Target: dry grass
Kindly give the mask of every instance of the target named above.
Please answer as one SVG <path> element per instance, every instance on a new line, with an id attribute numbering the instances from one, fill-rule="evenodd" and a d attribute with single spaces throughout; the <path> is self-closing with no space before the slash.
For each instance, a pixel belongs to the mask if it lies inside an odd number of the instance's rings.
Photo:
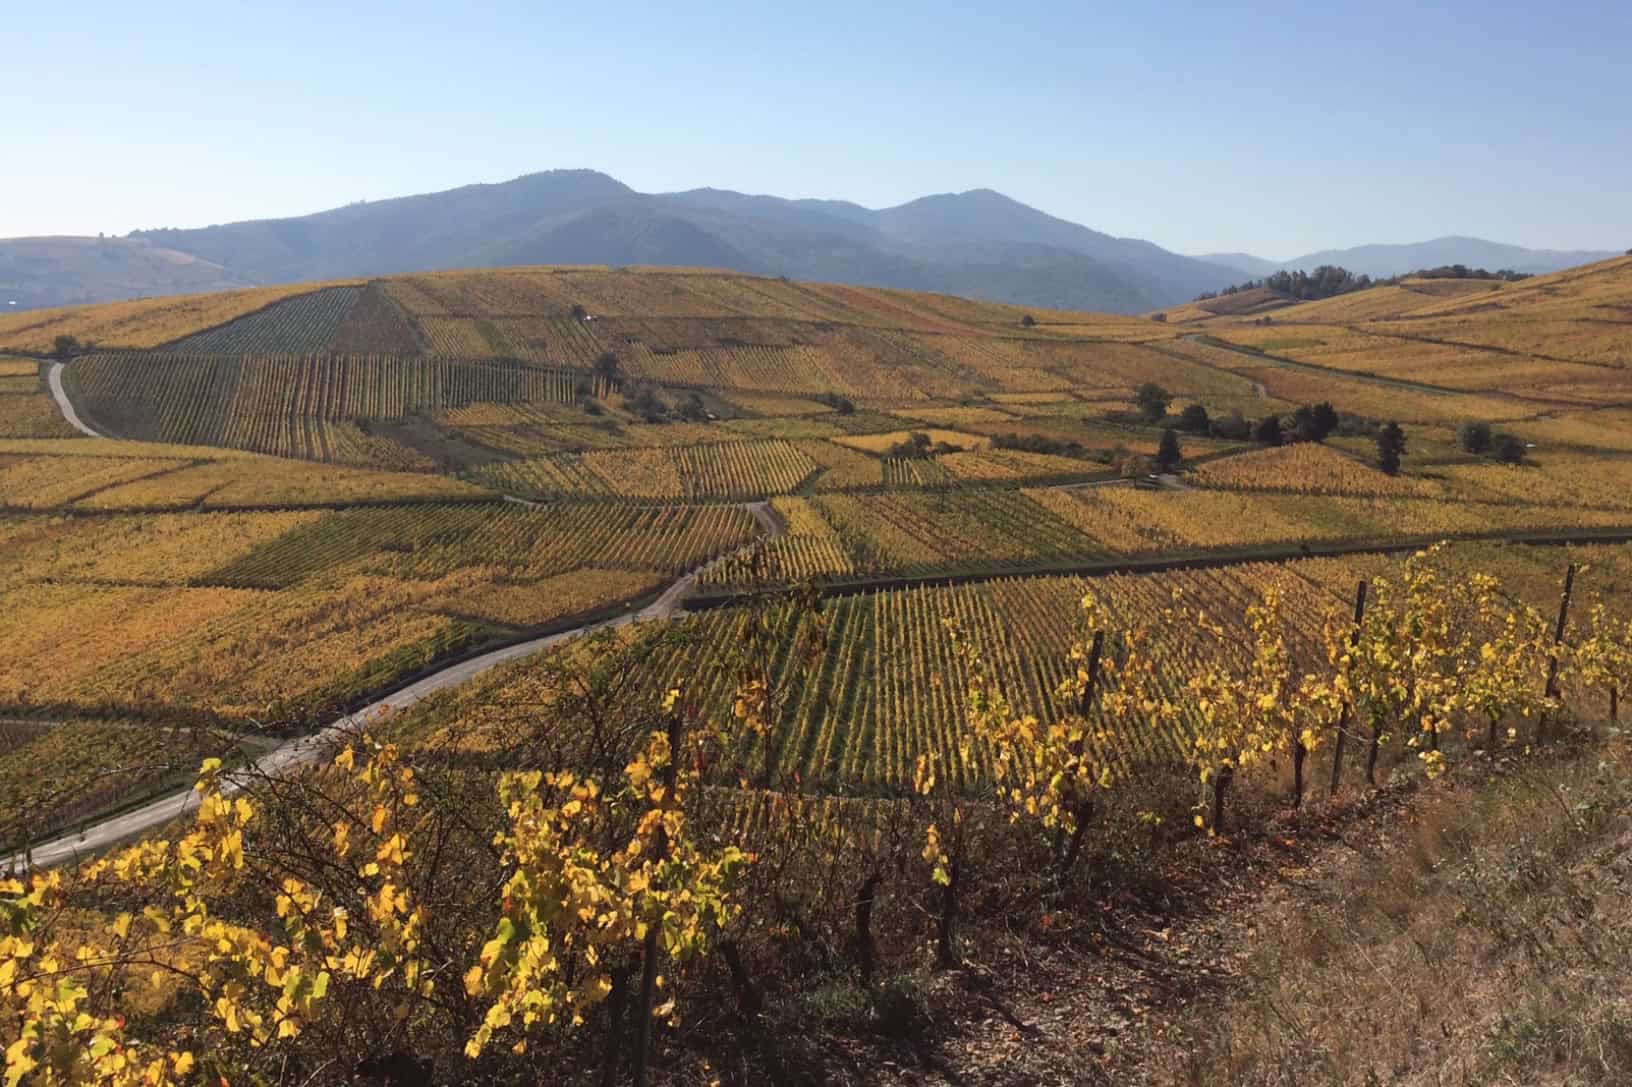
<path id="1" fill-rule="evenodd" d="M 1245 957 L 1235 993 L 1221 1003 L 1201 1002 L 1175 1024 L 1146 1069 L 1148 1082 L 1196 1084 L 1559 1084 L 1632 1083 L 1632 921 L 1626 909 L 1626 883 L 1632 876 L 1632 817 L 1624 803 L 1632 778 L 1632 753 L 1619 737 L 1579 759 L 1509 766 L 1492 781 L 1455 784 L 1432 793 L 1390 825 L 1351 832 L 1353 850 L 1325 871 L 1282 870 L 1281 883 L 1235 933 Z"/>

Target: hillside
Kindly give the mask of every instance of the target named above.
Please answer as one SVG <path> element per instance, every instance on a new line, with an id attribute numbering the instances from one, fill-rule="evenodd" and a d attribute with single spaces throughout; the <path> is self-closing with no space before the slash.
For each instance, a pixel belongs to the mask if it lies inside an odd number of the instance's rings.
<path id="1" fill-rule="evenodd" d="M 0 864 L 31 868 L 26 881 L 0 877 L 0 905 L 32 938 L 0 938 L 0 1007 L 66 1042 L 11 1051 L 40 1061 L 100 1053 L 157 1064 L 156 1082 L 349 1075 L 394 1083 L 593 1081 L 649 1057 L 648 1083 L 1169 1083 L 1195 1077 L 1273 1083 L 1284 1051 L 1360 1082 L 1386 1064 L 1422 1083 L 1452 1064 L 1528 1083 L 1539 1068 L 1625 1072 L 1623 954 L 1597 939 L 1533 958 L 1498 926 L 1509 907 L 1564 942 L 1567 906 L 1613 921 L 1614 891 L 1583 898 L 1537 871 L 1619 872 L 1627 759 L 1603 726 L 1608 685 L 1632 663 L 1631 257 L 1516 283 L 1420 282 L 1257 312 L 1164 311 L 1166 321 L 691 268 L 531 266 L 363 277 L 6 315 L 0 325 Z M 1444 977 L 1494 960 L 1536 1007 L 1445 989 Z M 1319 1001 L 1336 990 L 1362 1022 L 1431 1023 L 1431 1044 L 1365 1030 Z M 1463 447 L 1468 422 L 1520 439 L 1518 464 Z M 1428 1006 L 1405 1006 L 1361 964 L 1371 954 Z M 1553 690 L 1553 625 L 1566 575 L 1574 595 Z M 23 1007 L 19 989 L 62 971 L 56 1004 Z M 1364 945 L 1320 943 L 1322 918 L 1366 933 Z M 1407 439 L 1397 466 L 1378 455 L 1386 421 Z M 1599 1049 L 1558 1059 L 1536 1033 Z M 1570 970 L 1580 992 L 1548 991 L 1550 963 Z M 941 232 L 935 204 L 898 229 Z"/>
<path id="2" fill-rule="evenodd" d="M 1323 300 L 1235 311 L 1229 296 L 1168 311 L 1170 323 L 1270 358 L 1334 372 L 1402 380 L 1444 389 L 1478 390 L 1534 397 L 1564 410 L 1557 419 L 1607 418 L 1593 413 L 1625 406 L 1632 363 L 1632 311 L 1627 310 L 1627 284 L 1632 275 L 1632 258 L 1620 257 L 1514 283 L 1472 280 L 1407 279 L 1394 286 L 1374 287 Z"/>
<path id="3" fill-rule="evenodd" d="M 933 196 L 877 211 L 840 201 L 792 200 L 709 189 L 663 194 L 642 194 L 603 174 L 585 170 L 559 170 L 441 192 L 356 204 L 301 217 L 138 233 L 131 237 L 219 266 L 238 284 L 273 284 L 454 268 L 533 264 L 657 265 L 720 268 L 762 275 L 954 293 L 1027 305 L 1137 313 L 1245 278 L 1241 271 L 1183 257 L 1138 240 L 1115 238 L 1040 212 L 988 190 Z M 97 275 L 79 239 L 56 245 L 53 265 L 18 269 L 22 304 L 109 299 L 184 287 L 166 280 L 116 282 Z"/>
<path id="4" fill-rule="evenodd" d="M 111 299 L 227 290 L 252 285 L 252 279 L 227 272 L 220 264 L 141 238 L 32 237 L 0 240 L 0 308 L 23 309 L 103 301 Z"/>

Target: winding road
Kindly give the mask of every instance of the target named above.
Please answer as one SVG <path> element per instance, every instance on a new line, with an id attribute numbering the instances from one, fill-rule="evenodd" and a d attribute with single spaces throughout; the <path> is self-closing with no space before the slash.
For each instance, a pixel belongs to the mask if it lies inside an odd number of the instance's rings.
<path id="1" fill-rule="evenodd" d="M 84 435 L 94 438 L 105 437 L 101 433 L 86 424 L 80 417 L 67 395 L 62 382 L 62 375 L 66 366 L 60 362 L 52 362 L 49 366 L 47 377 L 50 392 L 66 422 Z"/>
<path id="2" fill-rule="evenodd" d="M 240 787 L 238 779 L 280 773 L 327 758 L 336 746 L 368 725 L 406 709 L 434 693 L 462 685 L 501 664 L 599 630 L 672 618 L 683 611 L 683 604 L 702 572 L 736 553 L 731 552 L 712 559 L 677 579 L 641 610 L 596 621 L 493 650 L 451 664 L 384 695 L 377 700 L 311 734 L 284 743 L 256 759 L 251 768 L 225 778 L 222 791 L 230 795 Z M 18 853 L 0 860 L 0 872 L 73 863 L 168 824 L 198 807 L 199 794 L 192 790 L 168 795 L 34 846 L 27 857 Z M 51 392 L 65 419 L 81 433 L 91 437 L 105 437 L 81 421 L 62 385 L 62 363 L 52 363 L 47 377 Z M 767 501 L 744 503 L 769 539 L 783 534 L 784 528 Z M 518 504 L 534 505 L 518 498 Z"/>
<path id="3" fill-rule="evenodd" d="M 284 743 L 257 759 L 250 770 L 240 772 L 245 778 L 276 774 L 327 758 L 338 745 L 373 722 L 381 721 L 436 693 L 468 682 L 499 665 L 598 630 L 670 619 L 683 612 L 683 603 L 703 571 L 737 553 L 731 552 L 714 558 L 679 578 L 641 610 L 589 623 L 494 650 L 449 665 L 389 693 L 357 711 L 336 720 L 315 733 Z M 0 862 L 0 869 L 26 870 L 30 861 L 34 867 L 52 867 L 81 860 L 164 825 L 196 808 L 200 796 L 191 789 L 161 798 L 32 847 L 29 859 L 18 853 Z M 778 537 L 785 530 L 766 501 L 743 504 L 767 532 L 761 539 Z M 240 787 L 232 774 L 223 782 L 223 792 L 229 795 Z"/>

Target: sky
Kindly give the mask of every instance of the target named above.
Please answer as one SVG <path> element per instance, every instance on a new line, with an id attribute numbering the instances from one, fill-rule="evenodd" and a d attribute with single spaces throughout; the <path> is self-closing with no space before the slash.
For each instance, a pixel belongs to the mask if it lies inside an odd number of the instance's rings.
<path id="1" fill-rule="evenodd" d="M 842 198 L 881 208 L 932 193 L 987 187 L 1081 224 L 1188 253 L 1242 251 L 1281 260 L 1316 249 L 1466 234 L 1533 247 L 1626 249 L 1632 235 L 1632 3 L 1449 2 L 1316 5 L 1013 3 L 636 4 L 461 3 L 75 3 L 0 8 L 0 32 L 9 43 L 0 88 L 8 161 L 0 172 L 0 235 L 88 234 L 281 216 L 556 168 L 594 167 L 648 193 L 708 186 L 784 196 Z"/>

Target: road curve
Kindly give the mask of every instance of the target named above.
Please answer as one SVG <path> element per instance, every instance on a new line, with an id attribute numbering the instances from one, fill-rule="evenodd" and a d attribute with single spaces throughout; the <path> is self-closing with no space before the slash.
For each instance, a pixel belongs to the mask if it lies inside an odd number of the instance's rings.
<path id="1" fill-rule="evenodd" d="M 728 556 L 719 556 L 680 577 L 643 609 L 497 649 L 450 665 L 390 693 L 314 733 L 283 744 L 257 759 L 247 777 L 275 774 L 322 760 L 344 740 L 437 692 L 456 687 L 501 664 L 600 629 L 618 628 L 633 623 L 666 620 L 683 612 L 683 602 L 704 570 Z M 190 790 L 161 798 L 33 847 L 29 859 L 18 853 L 0 862 L 0 873 L 10 868 L 21 872 L 29 866 L 52 867 L 77 862 L 167 824 L 197 808 L 199 795 Z M 766 502 L 744 504 L 773 538 L 784 530 Z M 223 782 L 223 792 L 229 795 L 240 787 L 231 774 Z"/>
<path id="2" fill-rule="evenodd" d="M 62 374 L 65 368 L 62 362 L 51 362 L 49 366 L 47 376 L 48 386 L 52 396 L 65 420 L 83 435 L 94 438 L 101 438 L 105 436 L 86 424 L 80 417 L 67 395 L 62 382 Z"/>

